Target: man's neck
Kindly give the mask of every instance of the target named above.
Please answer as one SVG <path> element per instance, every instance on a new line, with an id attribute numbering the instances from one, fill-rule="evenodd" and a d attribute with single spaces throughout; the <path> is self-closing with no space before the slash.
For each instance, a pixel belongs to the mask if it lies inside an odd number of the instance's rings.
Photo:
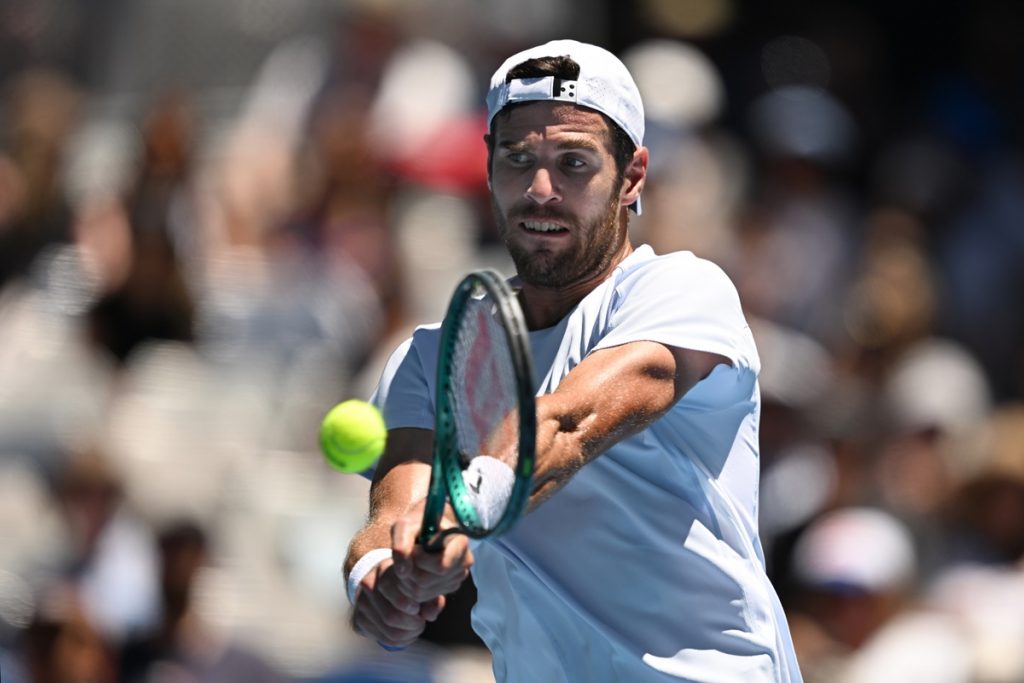
<path id="1" fill-rule="evenodd" d="M 614 258 L 602 272 L 591 278 L 563 287 L 548 288 L 520 281 L 519 301 L 529 330 L 539 330 L 554 326 L 574 308 L 592 291 L 611 276 L 617 266 L 633 252 L 633 247 L 627 239 Z"/>

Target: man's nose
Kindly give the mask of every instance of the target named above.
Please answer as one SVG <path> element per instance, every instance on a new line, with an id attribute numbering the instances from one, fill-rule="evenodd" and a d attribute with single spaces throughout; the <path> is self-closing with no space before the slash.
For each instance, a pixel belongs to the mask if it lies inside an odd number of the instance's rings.
<path id="1" fill-rule="evenodd" d="M 543 205 L 554 201 L 556 202 L 561 200 L 561 195 L 555 184 L 554 179 L 551 173 L 548 169 L 542 167 L 537 169 L 534 173 L 530 184 L 526 190 L 525 194 L 528 198 L 537 203 Z"/>

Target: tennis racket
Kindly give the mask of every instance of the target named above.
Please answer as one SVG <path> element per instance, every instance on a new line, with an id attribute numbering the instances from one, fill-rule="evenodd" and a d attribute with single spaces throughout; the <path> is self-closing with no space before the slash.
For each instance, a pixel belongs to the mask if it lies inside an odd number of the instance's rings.
<path id="1" fill-rule="evenodd" d="M 476 539 L 500 534 L 511 528 L 523 510 L 529 496 L 535 456 L 536 419 L 531 360 L 526 325 L 515 295 L 501 276 L 487 269 L 469 274 L 456 287 L 442 324 L 436 386 L 434 447 L 431 478 L 419 542 L 429 551 L 440 550 L 444 538 L 451 533 L 464 533 Z M 481 455 L 497 457 L 514 472 L 514 480 L 504 509 L 483 519 L 475 506 L 463 472 Z M 441 531 L 440 525 L 446 502 L 450 500 L 458 526 Z"/>

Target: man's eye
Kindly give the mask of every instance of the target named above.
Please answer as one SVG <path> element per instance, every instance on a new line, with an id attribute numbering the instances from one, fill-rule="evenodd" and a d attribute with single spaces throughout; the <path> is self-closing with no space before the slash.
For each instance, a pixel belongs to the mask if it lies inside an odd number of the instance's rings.
<path id="1" fill-rule="evenodd" d="M 563 164 L 568 167 L 573 169 L 577 169 L 582 168 L 586 166 L 586 161 L 578 157 L 567 157 L 563 159 Z"/>
<path id="2" fill-rule="evenodd" d="M 513 164 L 523 164 L 528 163 L 529 159 L 529 155 L 524 152 L 509 152 L 505 157 L 507 161 Z"/>

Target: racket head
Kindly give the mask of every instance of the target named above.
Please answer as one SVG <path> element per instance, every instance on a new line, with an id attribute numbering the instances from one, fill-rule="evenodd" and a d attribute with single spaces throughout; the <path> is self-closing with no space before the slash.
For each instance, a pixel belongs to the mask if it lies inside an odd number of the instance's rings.
<path id="1" fill-rule="evenodd" d="M 437 373 L 433 466 L 420 540 L 428 549 L 438 547 L 445 534 L 457 531 L 478 539 L 502 533 L 510 529 L 524 509 L 530 493 L 536 442 L 536 415 L 528 334 L 525 321 L 514 292 L 500 275 L 490 270 L 472 272 L 459 283 L 451 299 L 442 326 Z M 488 526 L 483 523 L 472 503 L 462 472 L 477 454 L 499 455 L 512 468 L 515 476 L 508 502 L 500 517 Z M 438 534 L 446 500 L 450 499 L 459 527 Z"/>

